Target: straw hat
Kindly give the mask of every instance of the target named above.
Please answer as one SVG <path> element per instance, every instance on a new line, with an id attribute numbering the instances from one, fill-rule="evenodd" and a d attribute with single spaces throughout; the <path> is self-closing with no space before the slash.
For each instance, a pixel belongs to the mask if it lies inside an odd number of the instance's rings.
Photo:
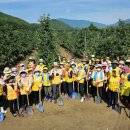
<path id="1" fill-rule="evenodd" d="M 30 68 L 26 71 L 30 72 L 28 71 L 33 71 L 33 68 Z"/>
<path id="2" fill-rule="evenodd" d="M 64 62 L 60 62 L 60 65 L 64 65 Z"/>
<path id="3" fill-rule="evenodd" d="M 13 72 L 16 72 L 17 70 L 16 66 L 15 68 L 14 66 L 12 69 Z"/>
<path id="4" fill-rule="evenodd" d="M 127 58 L 126 63 L 130 63 L 130 57 L 128 57 L 128 60 Z"/>
<path id="5" fill-rule="evenodd" d="M 54 67 L 59 66 L 58 63 L 59 62 L 54 62 L 53 66 L 54 64 Z"/>
<path id="6" fill-rule="evenodd" d="M 118 64 L 117 60 L 113 60 L 112 64 Z"/>
<path id="7" fill-rule="evenodd" d="M 26 70 L 22 70 L 18 73 L 21 74 L 22 73 L 26 73 L 27 75 L 27 71 Z"/>
<path id="8" fill-rule="evenodd" d="M 109 60 L 111 58 L 107 56 L 106 59 L 107 60 Z"/>
<path id="9" fill-rule="evenodd" d="M 44 60 L 43 59 L 39 59 L 39 63 L 44 63 Z"/>
<path id="10" fill-rule="evenodd" d="M 4 79 L 5 83 L 6 82 L 13 78 L 14 80 L 15 76 L 11 75 L 7 75 Z"/>
<path id="11" fill-rule="evenodd" d="M 95 55 L 91 55 L 91 58 L 95 58 Z"/>
<path id="12" fill-rule="evenodd" d="M 10 68 L 8 67 L 4 68 L 4 69 L 3 73 L 6 74 L 10 74 L 12 72 Z"/>
<path id="13" fill-rule="evenodd" d="M 122 60 L 118 62 L 120 63 L 119 64 L 125 65 L 124 64 L 126 63 Z"/>

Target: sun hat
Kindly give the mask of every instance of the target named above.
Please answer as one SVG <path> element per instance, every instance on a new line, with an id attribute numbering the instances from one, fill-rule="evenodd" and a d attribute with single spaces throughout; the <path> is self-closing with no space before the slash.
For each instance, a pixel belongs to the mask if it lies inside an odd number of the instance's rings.
<path id="1" fill-rule="evenodd" d="M 5 67 L 3 73 L 6 74 L 10 74 L 12 72 L 10 68 L 9 67 Z"/>

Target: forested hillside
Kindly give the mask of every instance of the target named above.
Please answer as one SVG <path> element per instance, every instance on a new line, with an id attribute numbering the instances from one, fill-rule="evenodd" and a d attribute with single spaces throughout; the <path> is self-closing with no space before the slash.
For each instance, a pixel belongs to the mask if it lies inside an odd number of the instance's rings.
<path id="1" fill-rule="evenodd" d="M 88 28 L 86 28 L 79 30 L 75 30 L 71 32 L 65 33 L 66 32 L 61 32 L 58 34 L 57 35 L 59 43 L 60 44 L 72 52 L 76 55 L 80 57 L 81 57 L 84 55 L 89 55 L 94 54 L 98 56 L 96 57 L 100 57 L 104 58 L 105 56 L 109 56 L 113 59 L 117 56 L 121 56 L 124 60 L 129 55 L 130 51 L 130 26 L 125 24 L 123 21 L 119 21 L 119 26 L 115 27 L 109 27 L 101 29 L 96 28 L 92 23 Z"/>
<path id="2" fill-rule="evenodd" d="M 46 57 L 45 60 L 46 64 L 51 63 L 56 59 L 56 54 L 57 56 L 59 46 L 62 46 L 66 48 L 74 54 L 80 57 L 84 55 L 89 55 L 94 54 L 98 56 L 96 57 L 100 57 L 104 58 L 106 56 L 110 56 L 113 60 L 116 56 L 120 56 L 124 59 L 126 59 L 130 52 L 130 26 L 126 24 L 122 21 L 120 19 L 119 24 L 119 26 L 115 27 L 108 27 L 101 29 L 100 29 L 96 27 L 92 24 L 87 28 L 79 29 L 74 29 L 63 23 L 55 20 L 52 20 L 47 16 L 40 17 L 39 24 L 33 23 L 35 24 L 31 24 L 25 21 L 18 18 L 14 17 L 1 13 L 0 14 L 0 65 L 2 65 L 11 64 L 12 62 L 25 57 L 25 54 L 26 55 L 30 54 L 32 50 L 37 50 L 38 53 L 37 58 L 42 58 Z"/>

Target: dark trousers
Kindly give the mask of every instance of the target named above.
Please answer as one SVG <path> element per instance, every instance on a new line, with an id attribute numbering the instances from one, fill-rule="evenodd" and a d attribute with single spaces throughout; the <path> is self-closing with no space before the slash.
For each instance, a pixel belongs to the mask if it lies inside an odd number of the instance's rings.
<path id="1" fill-rule="evenodd" d="M 69 83 L 67 83 L 67 85 L 68 95 L 71 96 L 73 91 L 73 82 Z"/>
<path id="2" fill-rule="evenodd" d="M 45 97 L 45 92 L 44 88 L 46 87 L 42 86 L 41 95 L 41 99 L 42 101 Z"/>
<path id="3" fill-rule="evenodd" d="M 67 94 L 67 83 L 66 82 L 62 82 L 61 87 L 62 85 L 62 89 L 61 93 Z"/>
<path id="4" fill-rule="evenodd" d="M 9 100 L 9 105 L 10 111 L 12 114 L 16 113 L 17 110 L 18 112 L 17 103 L 17 99 L 13 100 Z"/>
<path id="5" fill-rule="evenodd" d="M 82 98 L 84 95 L 84 83 L 79 83 L 79 91 Z"/>
<path id="6" fill-rule="evenodd" d="M 24 107 L 28 105 L 27 102 L 27 95 L 20 95 L 20 107 Z"/>
<path id="7" fill-rule="evenodd" d="M 109 100 L 108 105 L 110 105 L 115 106 L 117 103 L 118 93 L 116 92 L 114 92 L 110 90 L 108 91 L 109 95 Z"/>
<path id="8" fill-rule="evenodd" d="M 59 84 L 52 84 L 52 94 L 54 99 L 57 99 L 59 95 Z"/>
<path id="9" fill-rule="evenodd" d="M 78 92 L 78 84 L 75 80 L 74 82 L 74 91 L 77 92 Z"/>
<path id="10" fill-rule="evenodd" d="M 39 103 L 39 91 L 32 91 L 33 97 L 33 102 L 35 105 Z"/>
<path id="11" fill-rule="evenodd" d="M 3 107 L 3 95 L 1 95 L 0 98 L 0 107 Z"/>
<path id="12" fill-rule="evenodd" d="M 98 87 L 98 93 L 102 100 L 103 96 L 103 87 Z M 94 97 L 97 96 L 97 87 L 94 87 L 93 85 L 94 93 Z"/>

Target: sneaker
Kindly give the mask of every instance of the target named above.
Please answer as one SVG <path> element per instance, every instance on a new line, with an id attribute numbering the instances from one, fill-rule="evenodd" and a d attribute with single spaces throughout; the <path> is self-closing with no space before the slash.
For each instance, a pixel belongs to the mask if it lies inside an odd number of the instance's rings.
<path id="1" fill-rule="evenodd" d="M 85 102 L 83 101 L 85 100 L 83 96 L 81 99 L 81 102 Z"/>
<path id="2" fill-rule="evenodd" d="M 18 115 L 15 113 L 14 112 L 13 117 L 16 117 Z"/>
<path id="3" fill-rule="evenodd" d="M 112 107 L 113 111 L 115 108 L 114 104 Z"/>

